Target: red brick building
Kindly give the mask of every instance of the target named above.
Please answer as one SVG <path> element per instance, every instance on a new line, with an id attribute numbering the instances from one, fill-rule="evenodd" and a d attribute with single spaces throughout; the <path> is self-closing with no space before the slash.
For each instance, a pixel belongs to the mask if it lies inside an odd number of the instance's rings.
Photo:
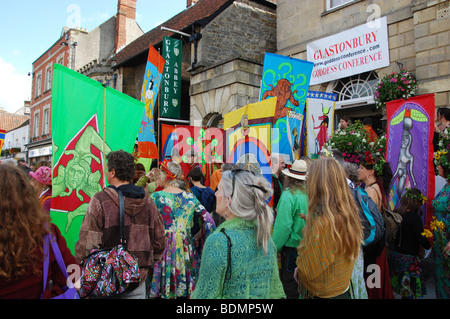
<path id="1" fill-rule="evenodd" d="M 142 30 L 135 21 L 136 15 L 136 0 L 118 0 L 117 14 L 106 21 L 91 31 L 81 28 L 74 29 L 70 28 L 63 28 L 60 38 L 32 64 L 32 92 L 30 110 L 30 143 L 26 145 L 28 149 L 28 163 L 35 163 L 41 160 L 51 160 L 52 156 L 51 118 L 52 86 L 53 65 L 57 63 L 90 77 L 109 86 L 116 87 L 111 68 L 107 61 L 124 46 L 143 34 Z"/>

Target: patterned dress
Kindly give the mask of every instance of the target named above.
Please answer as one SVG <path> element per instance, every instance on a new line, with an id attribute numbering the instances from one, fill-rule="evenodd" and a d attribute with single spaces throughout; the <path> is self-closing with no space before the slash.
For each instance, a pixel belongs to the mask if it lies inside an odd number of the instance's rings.
<path id="1" fill-rule="evenodd" d="M 200 239 L 202 244 L 208 235 L 214 231 L 215 225 L 211 216 L 200 203 L 193 194 L 185 191 L 176 194 L 163 191 L 150 194 L 163 218 L 166 231 L 167 245 L 162 258 L 154 267 L 153 277 L 147 281 L 148 289 L 148 294 L 150 298 L 162 298 L 164 299 L 185 297 L 189 298 L 194 289 L 198 274 L 200 259 L 200 250 L 195 246 L 194 239 L 194 235 L 200 231 L 202 235 Z"/>
<path id="2" fill-rule="evenodd" d="M 436 240 L 437 233 L 435 231 L 434 238 L 435 264 L 435 279 L 436 295 L 438 299 L 450 299 L 450 255 L 444 256 L 443 254 L 443 250 L 450 238 L 450 185 L 448 182 L 436 196 L 433 201 L 433 209 L 434 215 L 437 219 L 445 224 L 445 228 L 443 232 L 444 237 L 441 244 L 439 240 Z"/>

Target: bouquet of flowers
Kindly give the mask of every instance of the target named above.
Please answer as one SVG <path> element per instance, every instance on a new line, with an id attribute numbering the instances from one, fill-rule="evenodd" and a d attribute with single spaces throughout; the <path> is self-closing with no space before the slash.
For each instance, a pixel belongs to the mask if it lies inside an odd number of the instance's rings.
<path id="1" fill-rule="evenodd" d="M 378 176 L 383 176 L 383 167 L 386 162 L 385 158 L 386 156 L 386 135 L 381 135 L 373 142 L 369 143 L 369 150 L 365 152 L 366 163 L 374 165 L 372 166 Z M 367 158 L 372 158 L 372 161 L 368 161 Z"/>
<path id="2" fill-rule="evenodd" d="M 386 102 L 399 99 L 406 99 L 415 95 L 418 87 L 417 81 L 414 75 L 405 68 L 401 68 L 400 72 L 394 72 L 390 74 L 384 76 L 379 82 L 376 90 L 374 94 L 374 98 L 377 108 L 382 107 L 386 107 Z"/>
<path id="3" fill-rule="evenodd" d="M 430 223 L 429 227 L 425 228 L 423 233 L 422 234 L 424 237 L 433 239 L 434 241 L 434 247 L 440 251 L 443 251 L 444 247 L 447 245 L 448 241 L 446 234 L 445 224 L 441 221 L 437 220 L 437 219 L 434 215 Z M 444 262 L 447 263 L 447 266 L 450 267 L 450 256 L 447 256 L 447 258 L 444 258 Z"/>
<path id="4" fill-rule="evenodd" d="M 368 135 L 367 131 L 364 129 L 364 125 L 359 121 L 355 121 L 345 129 L 341 129 L 334 133 L 327 141 L 322 148 L 329 150 L 336 149 L 341 151 L 346 161 L 351 162 L 358 164 L 365 151 L 369 151 Z"/>
<path id="5" fill-rule="evenodd" d="M 434 153 L 433 159 L 434 161 L 435 166 L 449 167 L 450 165 L 447 155 L 450 149 L 450 135 L 447 128 L 445 128 L 439 135 L 438 148 Z M 450 176 L 446 179 L 450 181 Z"/>

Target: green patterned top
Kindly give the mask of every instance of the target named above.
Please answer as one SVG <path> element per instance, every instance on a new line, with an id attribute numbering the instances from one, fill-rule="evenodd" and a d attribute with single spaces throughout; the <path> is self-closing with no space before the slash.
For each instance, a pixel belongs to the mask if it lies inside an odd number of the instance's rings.
<path id="1" fill-rule="evenodd" d="M 223 222 L 214 233 L 209 236 L 205 243 L 201 263 L 198 281 L 195 289 L 190 298 L 195 299 L 275 299 L 286 298 L 279 276 L 276 247 L 272 239 L 269 239 L 267 256 L 262 247 L 258 247 L 256 236 L 257 228 L 256 223 L 237 217 Z M 228 264 L 228 240 L 226 234 L 231 240 L 231 261 L 229 271 L 231 275 L 227 281 L 225 278 Z M 221 230 L 225 228 L 225 235 Z"/>

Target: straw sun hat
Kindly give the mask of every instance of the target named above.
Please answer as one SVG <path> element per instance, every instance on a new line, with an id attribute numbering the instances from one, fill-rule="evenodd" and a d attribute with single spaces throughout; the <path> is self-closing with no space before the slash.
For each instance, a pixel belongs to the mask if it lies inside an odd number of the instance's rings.
<path id="1" fill-rule="evenodd" d="M 302 180 L 306 180 L 307 170 L 307 163 L 303 160 L 295 160 L 293 164 L 292 163 L 291 168 L 287 168 L 282 171 L 283 174 L 290 177 Z"/>

